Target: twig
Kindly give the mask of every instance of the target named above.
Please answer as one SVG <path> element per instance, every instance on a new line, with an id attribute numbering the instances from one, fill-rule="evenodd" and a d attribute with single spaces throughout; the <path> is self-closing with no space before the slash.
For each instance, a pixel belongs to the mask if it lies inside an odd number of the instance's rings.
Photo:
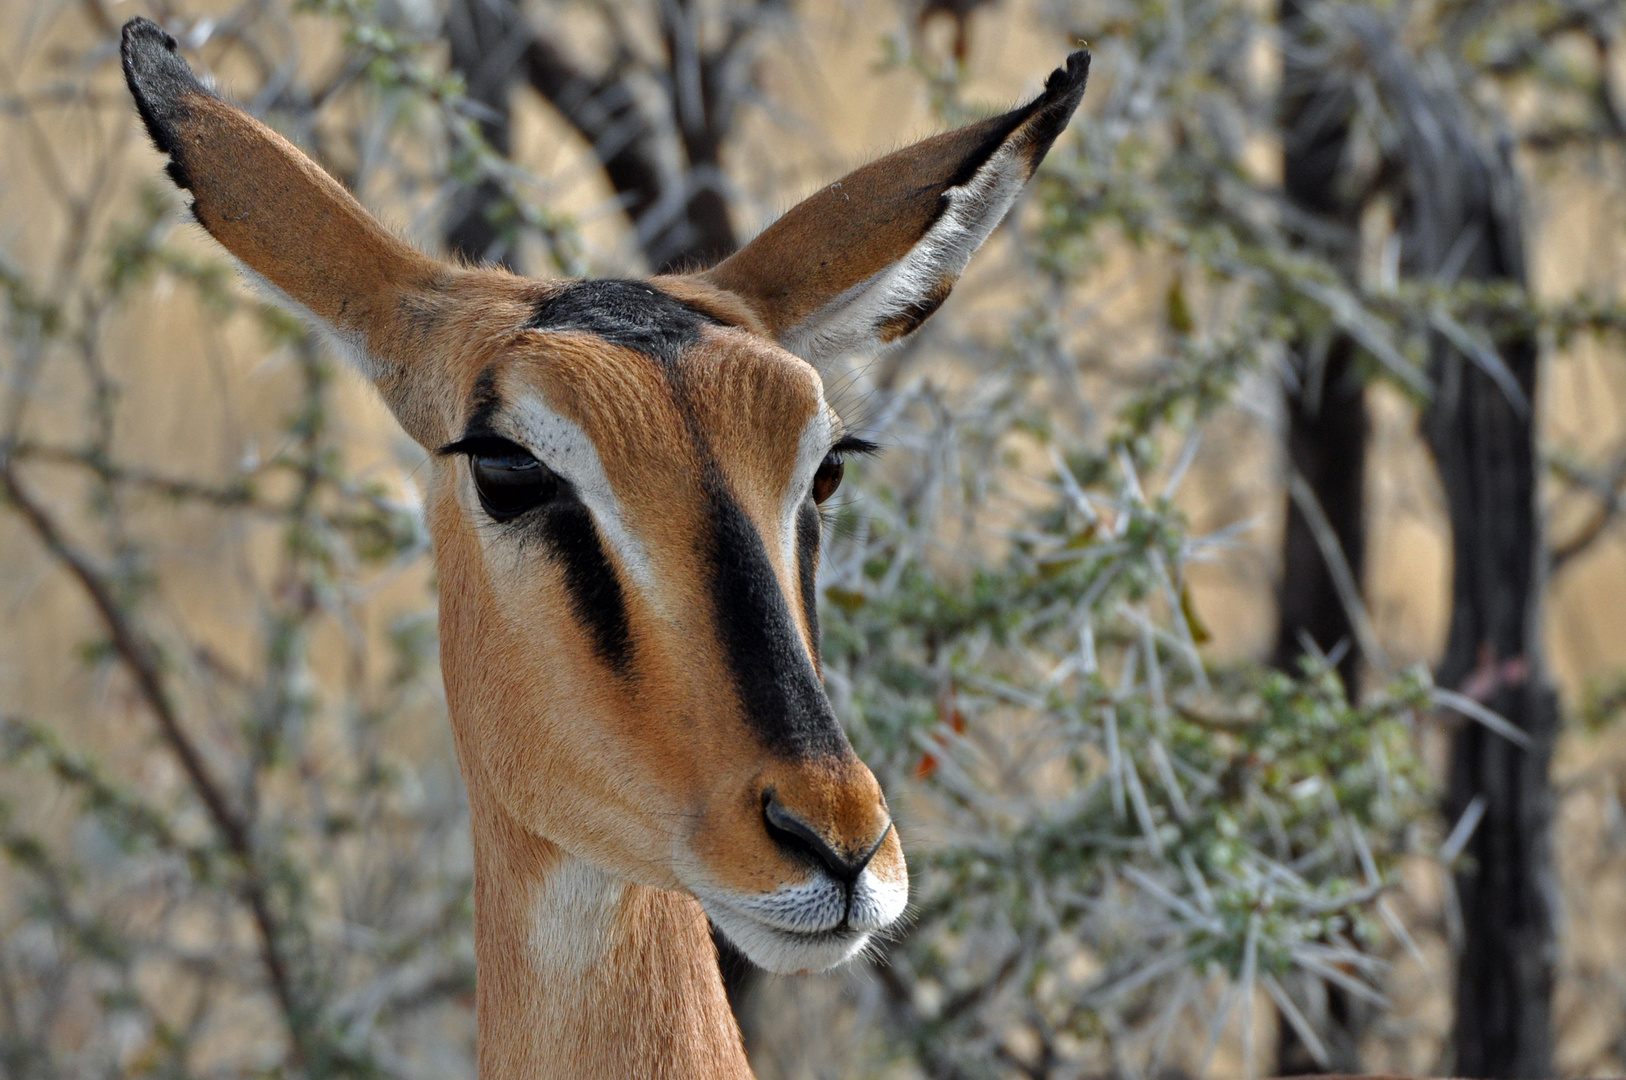
<path id="1" fill-rule="evenodd" d="M 271 907 L 247 827 L 237 816 L 184 728 L 165 687 L 155 650 L 131 623 L 109 585 L 86 556 L 68 541 L 57 524 L 22 487 L 10 460 L 0 466 L 0 489 L 46 548 L 69 571 L 91 601 L 111 639 L 114 650 L 135 681 L 138 691 L 157 721 L 163 739 L 175 755 L 212 822 L 243 869 L 242 894 L 251 911 L 261 942 L 261 959 L 293 1040 L 295 1056 L 305 1058 L 304 1012 L 297 999 L 281 949 L 281 929 Z"/>

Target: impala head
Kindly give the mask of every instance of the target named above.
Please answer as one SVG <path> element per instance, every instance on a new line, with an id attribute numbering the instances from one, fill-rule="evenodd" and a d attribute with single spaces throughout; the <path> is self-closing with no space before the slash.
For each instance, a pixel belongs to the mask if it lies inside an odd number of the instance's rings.
<path id="1" fill-rule="evenodd" d="M 158 26 L 137 18 L 124 29 L 123 65 L 142 116 L 178 184 L 192 192 L 197 220 L 279 298 L 344 344 L 410 435 L 434 453 L 429 512 L 440 577 L 443 670 L 464 773 L 519 826 L 608 871 L 650 885 L 693 892 L 722 931 L 759 965 L 787 972 L 839 963 L 903 913 L 908 888 L 904 859 L 883 794 L 844 736 L 820 684 L 815 589 L 822 503 L 840 481 L 842 455 L 860 449 L 825 399 L 817 365 L 836 354 L 900 341 L 940 305 L 974 251 L 1007 211 L 1082 96 L 1088 57 L 1076 53 L 1027 107 L 915 145 L 861 169 L 797 206 L 741 252 L 706 273 L 641 281 L 539 281 L 432 261 L 389 234 L 342 188 L 283 138 L 202 88 Z"/>

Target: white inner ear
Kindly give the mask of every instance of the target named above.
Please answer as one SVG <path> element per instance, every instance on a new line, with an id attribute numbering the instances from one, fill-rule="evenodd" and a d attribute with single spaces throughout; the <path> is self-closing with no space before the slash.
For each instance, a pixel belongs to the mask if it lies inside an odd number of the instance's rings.
<path id="1" fill-rule="evenodd" d="M 790 351 L 817 364 L 855 352 L 876 350 L 898 342 L 882 343 L 879 328 L 937 290 L 944 279 L 957 280 L 973 254 L 1010 210 L 1027 180 L 1026 162 L 1013 142 L 1007 140 L 965 184 L 946 190 L 947 208 L 927 232 L 903 258 L 843 292 L 786 333 L 782 344 Z"/>
<path id="2" fill-rule="evenodd" d="M 360 333 L 342 331 L 290 296 L 269 280 L 241 261 L 234 258 L 240 272 L 251 287 L 268 301 L 289 311 L 322 336 L 344 360 L 369 380 L 377 381 L 388 374 L 388 364 L 367 349 L 365 340 Z"/>

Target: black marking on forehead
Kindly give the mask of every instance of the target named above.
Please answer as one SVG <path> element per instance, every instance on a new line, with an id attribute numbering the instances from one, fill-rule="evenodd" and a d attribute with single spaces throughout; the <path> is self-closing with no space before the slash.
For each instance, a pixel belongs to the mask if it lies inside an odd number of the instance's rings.
<path id="1" fill-rule="evenodd" d="M 617 674 L 624 676 L 630 672 L 634 649 L 620 578 L 607 558 L 595 523 L 588 508 L 573 496 L 547 509 L 537 529 L 550 554 L 562 563 L 565 583 L 574 615 L 588 629 L 598 653 Z"/>
<path id="2" fill-rule="evenodd" d="M 572 282 L 542 298 L 525 328 L 546 331 L 576 331 L 592 333 L 613 344 L 635 350 L 671 365 L 685 349 L 698 341 L 704 324 L 723 325 L 709 315 L 645 282 L 611 279 Z"/>
<path id="3" fill-rule="evenodd" d="M 771 752 L 790 758 L 825 757 L 850 753 L 849 746 L 820 683 L 819 676 L 804 647 L 758 531 L 734 499 L 713 466 L 704 481 L 714 512 L 711 549 L 706 554 L 719 637 L 739 696 L 745 720 Z"/>

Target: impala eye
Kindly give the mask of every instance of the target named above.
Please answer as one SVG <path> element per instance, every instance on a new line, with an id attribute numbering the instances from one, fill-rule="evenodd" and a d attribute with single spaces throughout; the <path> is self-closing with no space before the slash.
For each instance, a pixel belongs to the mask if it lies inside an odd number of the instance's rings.
<path id="1" fill-rule="evenodd" d="M 832 451 L 820 464 L 814 476 L 812 487 L 812 496 L 816 504 L 822 504 L 832 496 L 840 486 L 844 473 L 844 462 L 841 454 Z"/>
<path id="2" fill-rule="evenodd" d="M 488 515 L 498 522 L 510 520 L 556 498 L 565 488 L 564 480 L 515 443 L 483 446 L 469 454 L 470 468 L 481 504 Z"/>

